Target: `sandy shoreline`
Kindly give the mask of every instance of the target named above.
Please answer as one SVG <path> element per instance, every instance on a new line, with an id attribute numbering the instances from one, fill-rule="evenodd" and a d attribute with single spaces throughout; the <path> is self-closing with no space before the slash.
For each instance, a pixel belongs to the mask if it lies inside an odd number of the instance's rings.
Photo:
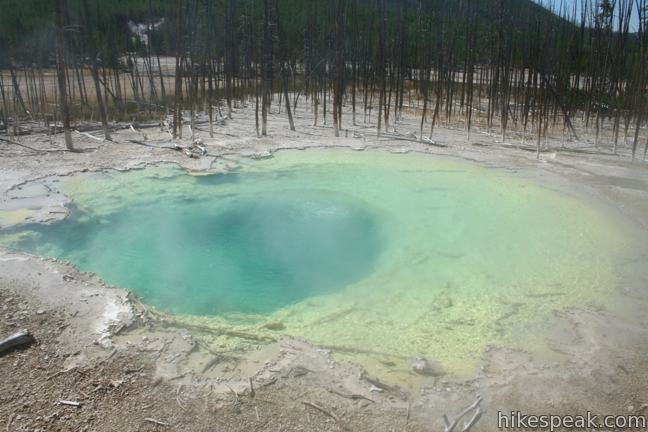
<path id="1" fill-rule="evenodd" d="M 482 370 L 472 379 L 458 381 L 442 377 L 414 393 L 391 389 L 376 390 L 373 383 L 362 376 L 362 366 L 335 361 L 331 354 L 303 340 L 281 337 L 241 359 L 233 372 L 217 365 L 206 370 L 205 366 L 218 354 L 201 349 L 188 330 L 156 324 L 156 319 L 124 289 L 109 287 L 93 275 L 82 273 L 66 263 L 0 250 L 0 293 L 9 306 L 18 299 L 30 316 L 56 314 L 66 324 L 62 330 L 45 326 L 52 334 L 35 336 L 65 354 L 56 366 L 66 370 L 89 368 L 131 355 L 146 366 L 143 386 L 150 385 L 152 393 L 170 393 L 167 419 L 179 431 L 193 428 L 184 417 L 192 404 L 202 409 L 206 393 L 222 403 L 229 430 L 248 430 L 253 427 L 277 431 L 278 413 L 289 412 L 283 425 L 304 423 L 310 430 L 329 430 L 347 422 L 355 430 L 438 429 L 442 413 L 453 414 L 482 396 L 485 414 L 476 430 L 494 430 L 497 411 L 521 410 L 538 412 L 573 413 L 589 410 L 603 414 L 640 412 L 648 407 L 648 376 L 644 372 L 648 354 L 643 348 L 648 340 L 648 321 L 643 317 L 648 298 L 648 275 L 643 268 L 647 251 L 638 250 L 618 264 L 620 291 L 614 302 L 599 309 L 587 307 L 556 312 L 549 344 L 555 347 L 556 358 L 536 359 L 523 352 L 494 347 L 484 354 Z M 147 140 L 156 146 L 169 146 L 170 138 L 156 127 L 141 129 L 141 135 L 125 129 L 114 133 L 114 143 L 105 143 L 77 134 L 75 138 L 79 147 L 93 150 L 81 153 L 37 152 L 14 146 L 0 156 L 0 225 L 7 226 L 22 220 L 49 221 L 65 217 L 68 199 L 43 187 L 43 181 L 79 172 L 136 169 L 159 164 L 175 164 L 191 172 L 227 170 L 240 158 L 268 157 L 281 150 L 336 147 L 395 152 L 413 152 L 468 162 L 496 170 L 502 170 L 565 194 L 586 200 L 618 220 L 641 244 L 648 234 L 648 173 L 644 163 L 630 163 L 627 157 L 612 156 L 577 143 L 568 143 L 567 148 L 544 153 L 538 161 L 532 152 L 518 149 L 521 143 L 502 144 L 491 134 L 473 132 L 470 144 L 461 130 L 439 129 L 434 140 L 448 146 L 443 148 L 417 142 L 408 134 L 418 129 L 417 120 L 405 118 L 396 125 L 397 132 L 377 140 L 374 127 L 351 127 L 344 137 L 333 138 L 331 128 L 311 126 L 309 116 L 296 115 L 298 133 L 289 133 L 282 115 L 271 115 L 268 139 L 254 137 L 253 109 L 238 109 L 234 119 L 216 127 L 215 139 L 199 130 L 210 155 L 195 160 L 167 148 L 136 145 L 127 140 Z M 250 393 L 249 376 L 260 394 L 267 392 L 279 401 L 263 426 Z M 49 143 L 47 136 L 28 136 L 20 141 L 42 151 L 62 147 L 60 142 Z M 305 400 L 333 409 L 339 421 L 325 415 L 314 421 Z M 0 329 L 5 333 L 30 322 L 31 317 L 17 318 L 14 310 Z M 10 355 L 0 358 L 0 370 L 5 378 L 17 371 Z M 18 400 L 0 407 L 1 416 L 21 415 Z M 39 412 L 23 416 L 37 423 L 48 414 Z M 22 382 L 24 393 L 33 393 L 34 381 Z M 156 427 L 140 419 L 130 427 Z M 181 402 L 173 401 L 173 393 L 187 394 Z M 246 414 L 253 425 L 235 419 Z M 366 418 L 381 419 L 384 429 Z M 124 410 L 136 418 L 140 411 Z M 227 411 L 234 406 L 244 412 Z M 16 355 L 29 355 L 32 348 Z"/>

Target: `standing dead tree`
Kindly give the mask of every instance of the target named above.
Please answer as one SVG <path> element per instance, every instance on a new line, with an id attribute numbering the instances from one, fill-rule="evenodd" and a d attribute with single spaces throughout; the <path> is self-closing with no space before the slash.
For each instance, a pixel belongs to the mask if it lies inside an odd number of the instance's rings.
<path id="1" fill-rule="evenodd" d="M 275 15 L 277 23 L 277 30 L 279 43 L 279 47 L 280 59 L 279 57 L 282 81 L 283 95 L 285 102 L 285 107 L 287 114 L 291 131 L 295 131 L 295 126 L 293 118 L 288 89 L 289 77 L 286 41 L 286 37 L 279 11 L 279 0 L 275 0 Z"/>
<path id="2" fill-rule="evenodd" d="M 337 138 L 341 127 L 342 105 L 345 66 L 344 57 L 344 8 L 345 0 L 336 0 L 335 5 L 335 75 L 334 90 L 333 111 L 334 133 Z"/>
<path id="3" fill-rule="evenodd" d="M 70 112 L 68 103 L 67 80 L 67 72 L 65 60 L 65 51 L 64 49 L 65 41 L 63 11 L 63 0 L 54 0 L 54 9 L 56 26 L 57 66 L 57 78 L 59 95 L 66 147 L 70 151 L 74 151 L 70 127 Z"/>
<path id="4" fill-rule="evenodd" d="M 541 152 L 547 137 L 561 130 L 562 137 L 581 141 L 591 137 L 597 147 L 608 145 L 612 153 L 626 149 L 635 159 L 646 139 L 646 87 L 648 83 L 647 0 L 577 0 L 578 7 L 566 8 L 559 1 L 549 2 L 550 12 L 527 0 L 463 0 L 459 2 L 427 1 L 337 0 L 327 3 L 314 0 L 192 0 L 128 2 L 127 14 L 123 2 L 76 0 L 68 7 L 65 0 L 52 0 L 47 22 L 55 11 L 56 24 L 37 38 L 38 29 L 0 27 L 0 65 L 7 73 L 0 77 L 1 116 L 5 131 L 21 132 L 20 121 L 62 122 L 69 129 L 70 120 L 98 117 L 109 139 L 108 119 L 158 118 L 163 113 L 173 114 L 174 136 L 182 138 L 183 110 L 191 111 L 192 122 L 204 111 L 210 117 L 209 136 L 214 136 L 217 116 L 231 117 L 233 109 L 254 99 L 257 136 L 268 134 L 268 116 L 273 103 L 294 131 L 299 98 L 304 97 L 316 125 L 333 121 L 333 134 L 340 135 L 345 107 L 354 127 L 363 122 L 379 134 L 397 127 L 404 114 L 420 116 L 417 135 L 428 129 L 430 138 L 439 124 L 464 130 L 469 139 L 474 130 L 498 131 L 503 139 L 520 134 L 524 140 L 537 138 Z M 48 89 L 46 74 L 50 53 L 56 46 L 58 87 Z M 175 64 L 166 65 L 163 59 L 175 57 Z M 56 109 L 50 108 L 52 99 L 59 100 Z M 93 81 L 86 92 L 86 77 Z"/>
<path id="5" fill-rule="evenodd" d="M 634 94 L 636 99 L 635 104 L 635 116 L 636 120 L 635 129 L 632 146 L 632 159 L 635 159 L 639 144 L 639 133 L 644 118 L 646 106 L 646 86 L 648 83 L 648 75 L 645 70 L 648 70 L 648 32 L 646 26 L 648 26 L 648 0 L 636 0 L 636 12 L 639 20 L 637 36 L 639 43 L 639 53 L 635 61 Z M 648 150 L 648 139 L 645 145 L 643 158 L 645 161 Z"/>
<path id="6" fill-rule="evenodd" d="M 175 92 L 173 112 L 173 137 L 174 141 L 178 137 L 182 140 L 183 93 L 182 84 L 183 70 L 184 46 L 183 41 L 184 37 L 183 32 L 183 22 L 184 18 L 183 11 L 183 0 L 177 0 L 176 19 L 176 40 L 175 73 Z"/>
<path id="7" fill-rule="evenodd" d="M 270 0 L 263 0 L 264 11 L 263 18 L 263 37 L 262 68 L 262 115 L 261 136 L 267 136 L 267 121 L 270 102 L 270 96 L 272 89 L 271 81 L 272 77 L 272 62 L 273 58 L 272 49 L 273 45 L 271 35 Z"/>
<path id="8" fill-rule="evenodd" d="M 104 133 L 104 139 L 110 141 L 111 139 L 110 129 L 108 124 L 107 113 L 104 98 L 101 91 L 99 75 L 99 69 L 97 59 L 97 54 L 92 48 L 98 45 L 93 39 L 91 19 L 90 15 L 89 0 L 83 0 L 84 17 L 85 25 L 84 31 L 85 35 L 90 72 L 92 76 L 94 85 L 96 98 Z"/>

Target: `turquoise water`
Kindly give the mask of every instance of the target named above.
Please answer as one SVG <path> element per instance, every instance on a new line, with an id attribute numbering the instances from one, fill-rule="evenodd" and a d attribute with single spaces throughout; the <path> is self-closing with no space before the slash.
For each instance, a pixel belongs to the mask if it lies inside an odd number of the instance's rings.
<path id="1" fill-rule="evenodd" d="M 286 193 L 268 193 L 201 199 L 174 197 L 144 204 L 131 204 L 109 214 L 93 217 L 75 209 L 66 221 L 52 225 L 34 225 L 27 227 L 34 234 L 17 243 L 19 249 L 54 255 L 72 261 L 81 269 L 96 272 L 112 284 L 132 288 L 148 303 L 170 312 L 203 315 L 237 312 L 246 313 L 266 313 L 315 295 L 327 293 L 361 279 L 373 270 L 382 246 L 377 220 L 365 206 L 349 197 L 320 190 L 303 190 Z M 219 177 L 206 177 L 197 179 L 203 187 L 218 189 Z M 253 183 L 255 174 L 245 180 Z"/>
<path id="2" fill-rule="evenodd" d="M 123 173 L 87 174 L 63 179 L 54 186 L 74 199 L 70 219 L 47 226 L 29 224 L 5 233 L 0 244 L 46 256 L 64 258 L 113 284 L 130 288 L 147 303 L 177 315 L 177 320 L 275 335 L 262 324 L 281 322 L 285 334 L 305 337 L 382 374 L 407 379 L 410 358 L 423 355 L 441 364 L 448 372 L 460 374 L 474 369 L 487 346 L 501 345 L 530 350 L 542 350 L 545 329 L 551 324 L 554 311 L 572 306 L 603 305 L 615 292 L 614 259 L 624 246 L 624 235 L 608 218 L 584 202 L 498 171 L 421 156 L 329 150 L 281 153 L 272 159 L 244 162 L 235 172 L 195 177 L 175 168 L 161 167 Z M 203 343 L 235 349 L 238 341 L 205 335 Z"/>

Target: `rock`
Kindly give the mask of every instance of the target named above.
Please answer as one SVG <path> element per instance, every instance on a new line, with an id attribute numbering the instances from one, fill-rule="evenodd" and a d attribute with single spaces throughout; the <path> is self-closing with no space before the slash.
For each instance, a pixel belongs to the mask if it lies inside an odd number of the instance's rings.
<path id="1" fill-rule="evenodd" d="M 415 373 L 426 376 L 441 376 L 445 374 L 442 370 L 440 366 L 430 363 L 426 358 L 422 357 L 417 357 L 414 361 L 412 365 L 412 369 Z"/>
<path id="2" fill-rule="evenodd" d="M 286 328 L 284 324 L 280 322 L 267 322 L 269 323 L 265 323 L 262 327 L 269 330 L 278 331 L 283 330 Z"/>
<path id="3" fill-rule="evenodd" d="M 94 341 L 95 344 L 105 349 L 110 349 L 114 346 L 109 336 L 104 334 L 98 339 Z"/>
<path id="4" fill-rule="evenodd" d="M 36 311 L 37 316 L 38 315 L 41 315 L 45 313 L 46 312 L 42 309 L 40 309 Z"/>

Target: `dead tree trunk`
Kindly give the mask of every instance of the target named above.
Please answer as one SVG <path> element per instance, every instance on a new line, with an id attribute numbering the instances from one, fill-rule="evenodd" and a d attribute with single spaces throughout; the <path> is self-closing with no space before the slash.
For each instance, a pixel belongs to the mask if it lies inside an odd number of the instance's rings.
<path id="1" fill-rule="evenodd" d="M 263 39 L 262 82 L 262 119 L 261 132 L 262 136 L 267 136 L 267 120 L 269 105 L 269 97 L 271 90 L 270 82 L 272 63 L 272 46 L 270 30 L 270 11 L 269 0 L 264 0 L 264 14 Z"/>
<path id="2" fill-rule="evenodd" d="M 282 84 L 286 111 L 288 116 L 290 128 L 291 131 L 296 131 L 295 127 L 290 103 L 288 89 L 288 78 L 287 59 L 285 35 L 279 13 L 279 0 L 275 0 L 275 17 L 277 21 L 277 27 L 281 60 L 281 66 Z"/>
<path id="3" fill-rule="evenodd" d="M 10 61 L 9 67 L 12 81 L 14 89 L 14 97 L 19 103 L 21 107 L 22 111 L 29 115 L 30 114 L 26 106 L 23 98 L 15 71 Z"/>
<path id="4" fill-rule="evenodd" d="M 106 108 L 104 104 L 104 100 L 100 86 L 96 52 L 95 51 L 95 45 L 93 42 L 91 34 L 90 9 L 89 10 L 88 0 L 84 0 L 83 4 L 85 19 L 85 23 L 86 41 L 88 49 L 90 53 L 90 69 L 94 84 L 95 92 L 103 129 L 104 131 L 104 138 L 109 141 L 111 140 L 110 129 L 108 124 Z"/>
<path id="5" fill-rule="evenodd" d="M 0 96 L 2 100 L 2 106 L 3 108 L 2 113 L 3 113 L 2 117 L 5 130 L 8 135 L 9 130 L 9 126 L 8 121 L 9 117 L 8 106 L 6 99 L 4 88 L 4 81 L 2 77 L 2 74 L 0 74 Z"/>
<path id="6" fill-rule="evenodd" d="M 335 36 L 335 74 L 334 93 L 333 110 L 334 132 L 336 137 L 338 137 L 341 126 L 341 112 L 343 88 L 344 71 L 345 67 L 343 53 L 343 31 L 344 9 L 344 0 L 337 0 L 336 3 Z"/>
<path id="7" fill-rule="evenodd" d="M 70 114 L 67 97 L 66 76 L 66 68 L 64 54 L 64 45 L 65 41 L 64 34 L 64 27 L 62 11 L 62 4 L 63 0 L 54 0 L 54 7 L 56 26 L 57 69 L 57 74 L 59 94 L 59 98 L 63 123 L 66 148 L 71 151 L 75 150 L 73 146 L 70 128 Z"/>
<path id="8" fill-rule="evenodd" d="M 381 123 L 386 95 L 385 46 L 385 32 L 384 28 L 386 27 L 385 23 L 384 10 L 385 9 L 384 0 L 380 0 L 380 15 L 379 28 L 378 51 L 378 59 L 377 64 L 380 81 L 379 98 L 379 106 L 377 124 L 377 136 L 380 136 L 382 124 Z"/>
<path id="9" fill-rule="evenodd" d="M 23 330 L 12 335 L 0 341 L 0 356 L 12 349 L 17 347 L 26 346 L 30 345 L 35 342 L 35 339 L 31 333 L 27 330 Z"/>
<path id="10" fill-rule="evenodd" d="M 182 67 L 183 47 L 182 22 L 184 18 L 183 15 L 183 5 L 181 0 L 178 0 L 177 4 L 176 43 L 175 76 L 174 114 L 173 133 L 173 140 L 178 137 L 182 138 L 182 93 Z"/>

